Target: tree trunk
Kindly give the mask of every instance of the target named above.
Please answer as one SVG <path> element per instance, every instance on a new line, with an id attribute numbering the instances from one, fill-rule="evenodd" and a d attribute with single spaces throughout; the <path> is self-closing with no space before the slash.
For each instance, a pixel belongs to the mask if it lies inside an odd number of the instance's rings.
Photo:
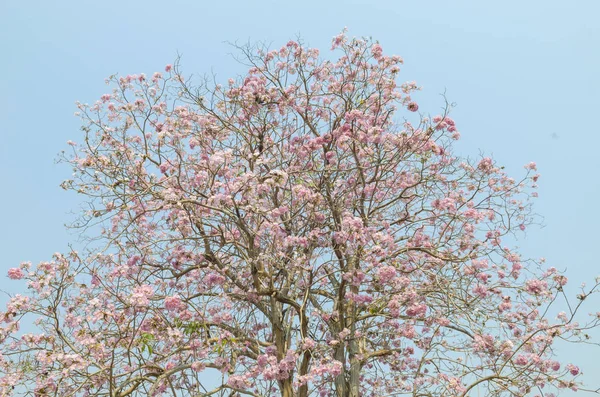
<path id="1" fill-rule="evenodd" d="M 289 378 L 279 382 L 281 394 L 282 397 L 294 397 L 294 391 L 293 389 L 291 380 Z"/>
<path id="2" fill-rule="evenodd" d="M 284 359 L 287 352 L 287 343 L 284 328 L 282 323 L 283 317 L 282 308 L 282 304 L 273 297 L 271 297 L 271 313 L 272 329 L 274 341 L 277 351 L 277 356 L 278 362 Z M 295 397 L 292 383 L 293 373 L 289 377 L 278 382 L 280 387 L 281 397 Z"/>
<path id="3" fill-rule="evenodd" d="M 350 358 L 350 374 L 348 383 L 349 385 L 349 392 L 348 397 L 359 397 L 360 378 L 361 366 L 360 362 L 356 356 L 358 353 L 358 344 L 356 340 L 352 340 L 350 343 L 350 350 L 349 354 Z"/>
<path id="4" fill-rule="evenodd" d="M 311 358 L 311 353 L 307 351 L 305 351 L 303 355 L 303 359 L 299 370 L 299 375 L 302 376 L 306 375 L 308 372 L 309 365 Z M 308 397 L 308 384 L 304 384 L 299 387 L 298 392 L 298 397 Z"/>
<path id="5" fill-rule="evenodd" d="M 342 371 L 334 380 L 335 384 L 336 394 L 337 397 L 348 397 L 348 391 L 346 377 L 345 378 L 346 373 L 343 369 Z M 334 358 L 343 364 L 345 361 L 345 349 L 343 343 L 336 348 Z"/>

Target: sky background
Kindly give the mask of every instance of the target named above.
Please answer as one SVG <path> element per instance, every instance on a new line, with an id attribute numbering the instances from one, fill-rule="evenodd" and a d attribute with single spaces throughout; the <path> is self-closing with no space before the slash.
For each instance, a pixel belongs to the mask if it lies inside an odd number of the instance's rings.
<path id="1" fill-rule="evenodd" d="M 549 265 L 565 270 L 573 283 L 568 291 L 574 296 L 580 283 L 600 275 L 598 231 L 600 183 L 599 170 L 600 132 L 596 118 L 600 113 L 600 4 L 599 0 L 459 1 L 200 1 L 142 1 L 0 0 L 0 152 L 2 225 L 0 229 L 0 289 L 14 293 L 23 286 L 9 282 L 5 271 L 25 260 L 36 262 L 49 259 L 55 251 L 66 251 L 77 236 L 63 227 L 82 203 L 80 198 L 59 188 L 60 181 L 69 178 L 70 167 L 54 163 L 58 153 L 67 148 L 66 140 L 78 141 L 81 136 L 74 101 L 93 102 L 108 90 L 103 79 L 112 74 L 154 73 L 182 54 L 183 74 L 215 72 L 221 82 L 244 71 L 232 58 L 233 48 L 225 42 L 262 41 L 278 47 L 299 34 L 308 45 L 319 48 L 326 58 L 332 37 L 348 26 L 350 36 L 371 36 L 380 41 L 386 54 L 399 54 L 406 60 L 399 79 L 416 81 L 424 89 L 414 96 L 423 111 L 436 114 L 443 105 L 442 92 L 457 105 L 452 114 L 463 137 L 455 149 L 462 155 L 490 154 L 516 178 L 524 174 L 523 164 L 535 161 L 542 176 L 535 211 L 544 217 L 545 228 L 529 228 L 526 238 L 520 238 L 521 253 L 533 257 L 545 257 Z M 600 363 L 596 358 L 600 351 L 578 346 L 559 349 L 564 358 L 580 364 L 591 386 L 600 387 Z M 585 311 L 597 311 L 600 306 L 598 298 Z M 600 342 L 600 331 L 592 335 Z"/>

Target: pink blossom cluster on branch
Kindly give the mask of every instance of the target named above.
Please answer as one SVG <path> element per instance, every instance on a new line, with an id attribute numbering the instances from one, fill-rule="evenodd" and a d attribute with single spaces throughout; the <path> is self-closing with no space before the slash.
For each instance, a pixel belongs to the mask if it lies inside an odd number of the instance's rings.
<path id="1" fill-rule="evenodd" d="M 553 396 L 557 388 L 577 389 L 578 366 L 560 362 L 552 351 L 555 340 L 585 341 L 584 331 L 599 324 L 596 316 L 584 325 L 573 321 L 580 304 L 597 286 L 581 293 L 580 301 L 554 319 L 547 315 L 549 306 L 562 294 L 567 277 L 537 261 L 524 259 L 511 246 L 514 237 L 535 220 L 531 207 L 538 178 L 535 163 L 528 164 L 521 180 L 512 179 L 489 156 L 473 161 L 453 155 L 452 143 L 461 136 L 448 110 L 429 118 L 421 114 L 412 93 L 419 88 L 414 82 L 398 83 L 402 58 L 384 55 L 381 45 L 369 39 L 349 38 L 344 32 L 333 39 L 334 61 L 322 60 L 318 51 L 292 40 L 278 50 L 239 48 L 249 68 L 247 74 L 222 86 L 207 78 L 197 83 L 184 79 L 178 63 L 161 73 L 108 78 L 112 91 L 93 104 L 79 104 L 84 135 L 63 158 L 73 167 L 73 176 L 61 186 L 83 195 L 90 205 L 77 226 L 94 233 L 88 251 L 59 254 L 33 268 L 28 262 L 9 270 L 9 279 L 27 281 L 28 295 L 15 295 L 0 316 L 0 395 L 7 396 L 25 388 L 33 396 L 335 396 L 468 396 L 476 390 L 487 396 Z M 26 317 L 35 319 L 36 333 L 22 334 L 18 322 Z"/>

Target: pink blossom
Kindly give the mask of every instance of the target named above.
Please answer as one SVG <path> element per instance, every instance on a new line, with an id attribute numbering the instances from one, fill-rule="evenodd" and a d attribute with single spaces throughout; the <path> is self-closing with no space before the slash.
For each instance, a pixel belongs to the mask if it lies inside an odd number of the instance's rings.
<path id="1" fill-rule="evenodd" d="M 11 279 L 16 280 L 21 279 L 25 276 L 24 275 L 23 271 L 19 268 L 10 268 L 8 271 L 8 277 Z"/>
<path id="2" fill-rule="evenodd" d="M 334 37 L 332 41 L 332 46 L 331 48 L 332 50 L 338 47 L 344 42 L 345 38 L 345 32 L 342 32 L 342 33 Z"/>
<path id="3" fill-rule="evenodd" d="M 530 293 L 536 295 L 542 294 L 543 293 L 547 291 L 548 286 L 546 281 L 540 280 L 534 279 L 536 280 L 528 280 L 526 283 L 526 290 Z"/>
<path id="4" fill-rule="evenodd" d="M 383 51 L 382 47 L 378 44 L 374 44 L 371 48 L 371 54 L 373 55 L 375 59 L 380 59 L 382 56 Z"/>
<path id="5" fill-rule="evenodd" d="M 154 293 L 152 286 L 148 285 L 141 285 L 134 288 L 133 293 L 130 299 L 132 304 L 138 306 L 147 306 L 149 303 L 149 299 Z"/>
<path id="6" fill-rule="evenodd" d="M 489 294 L 488 289 L 487 287 L 482 284 L 477 284 L 472 290 L 473 293 L 478 296 L 483 298 L 487 296 Z"/>
<path id="7" fill-rule="evenodd" d="M 529 361 L 525 355 L 521 354 L 519 354 L 515 359 L 515 364 L 518 365 L 522 366 L 527 365 Z"/>
<path id="8" fill-rule="evenodd" d="M 171 64 L 167 64 L 165 67 L 165 71 L 168 72 L 170 72 L 172 70 L 172 66 Z"/>
<path id="9" fill-rule="evenodd" d="M 488 281 L 490 277 L 491 276 L 487 273 L 478 273 L 476 277 L 480 280 L 485 284 L 487 284 Z"/>
<path id="10" fill-rule="evenodd" d="M 578 366 L 572 364 L 568 364 L 566 367 L 567 369 L 571 374 L 571 375 L 575 376 L 579 374 L 580 370 Z"/>
<path id="11" fill-rule="evenodd" d="M 179 296 L 175 295 L 176 296 L 170 296 L 165 298 L 164 301 L 164 305 L 167 310 L 172 311 L 177 311 L 183 308 L 185 305 L 182 301 Z"/>
<path id="12" fill-rule="evenodd" d="M 312 349 L 316 346 L 316 342 L 313 340 L 309 338 L 305 338 L 302 343 L 302 349 L 304 350 L 308 350 Z"/>
<path id="13" fill-rule="evenodd" d="M 397 273 L 395 268 L 391 266 L 385 266 L 377 270 L 379 279 L 383 282 L 388 282 L 393 278 L 395 277 Z"/>
<path id="14" fill-rule="evenodd" d="M 505 310 L 509 310 L 512 308 L 512 304 L 510 300 L 510 297 L 505 297 L 504 296 L 503 301 L 499 306 L 498 308 L 500 312 L 507 311 Z"/>
<path id="15" fill-rule="evenodd" d="M 566 312 L 562 311 L 557 314 L 557 319 L 562 320 L 560 321 L 567 322 L 569 320 L 567 315 Z"/>
<path id="16" fill-rule="evenodd" d="M 413 305 L 409 306 L 406 310 L 406 313 L 408 316 L 415 317 L 421 316 L 425 314 L 427 310 L 427 306 L 424 304 L 421 304 L 417 305 Z"/>
<path id="17" fill-rule="evenodd" d="M 481 160 L 478 165 L 478 169 L 479 169 L 484 172 L 489 173 L 493 171 L 493 162 L 491 158 L 487 157 Z"/>
<path id="18" fill-rule="evenodd" d="M 555 275 L 553 278 L 554 281 L 560 286 L 564 286 L 568 283 L 568 279 L 566 276 L 562 275 Z"/>
<path id="19" fill-rule="evenodd" d="M 207 287 L 211 287 L 221 285 L 225 282 L 225 278 L 222 276 L 216 273 L 210 273 L 204 277 L 203 281 L 206 285 Z"/>
<path id="20" fill-rule="evenodd" d="M 417 103 L 413 102 L 411 102 L 407 105 L 407 109 L 412 112 L 414 112 L 418 111 L 419 107 Z"/>
<path id="21" fill-rule="evenodd" d="M 204 363 L 199 361 L 196 361 L 191 364 L 191 366 L 192 370 L 196 372 L 200 372 L 204 370 L 206 366 L 205 365 Z"/>
<path id="22" fill-rule="evenodd" d="M 232 387 L 236 389 L 245 389 L 250 386 L 249 385 L 248 379 L 242 376 L 234 375 L 230 375 L 227 383 Z"/>
<path id="23" fill-rule="evenodd" d="M 495 340 L 493 336 L 488 334 L 483 335 L 475 335 L 474 341 L 474 345 L 475 351 L 481 352 L 494 353 L 495 349 Z"/>

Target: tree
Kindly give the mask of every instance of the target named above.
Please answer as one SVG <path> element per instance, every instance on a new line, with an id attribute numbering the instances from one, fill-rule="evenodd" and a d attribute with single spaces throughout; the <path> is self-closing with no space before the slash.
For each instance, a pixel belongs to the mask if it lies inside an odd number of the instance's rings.
<path id="1" fill-rule="evenodd" d="M 597 315 L 583 325 L 573 321 L 582 301 L 598 287 L 581 292 L 579 301 L 554 319 L 549 305 L 562 296 L 567 277 L 539 261 L 522 259 L 513 247 L 515 237 L 536 220 L 531 206 L 538 177 L 534 163 L 528 164 L 523 179 L 513 180 L 491 158 L 465 159 L 452 154 L 452 142 L 460 137 L 447 105 L 441 115 L 424 117 L 410 94 L 419 88 L 414 82 L 396 84 L 402 58 L 383 55 L 381 46 L 369 39 L 350 39 L 343 33 L 334 38 L 332 49 L 340 56 L 334 61 L 320 60 L 318 51 L 291 40 L 279 50 L 239 48 L 250 71 L 223 87 L 207 78 L 198 83 L 184 79 L 178 64 L 160 73 L 109 78 L 113 90 L 92 105 L 80 104 L 84 138 L 62 157 L 73 167 L 73 177 L 61 186 L 84 195 L 89 205 L 78 224 L 92 235 L 86 252 L 59 254 L 33 268 L 28 262 L 8 271 L 11 279 L 27 279 L 29 294 L 12 296 L 2 317 L 1 395 L 11 395 L 15 387 L 27 388 L 27 395 L 96 396 L 400 396 L 469 396 L 477 390 L 488 396 L 551 395 L 556 388 L 576 388 L 577 366 L 557 362 L 552 347 L 555 340 L 586 341 L 585 330 L 599 325 Z M 36 333 L 20 335 L 18 322 L 25 316 L 36 317 Z"/>

